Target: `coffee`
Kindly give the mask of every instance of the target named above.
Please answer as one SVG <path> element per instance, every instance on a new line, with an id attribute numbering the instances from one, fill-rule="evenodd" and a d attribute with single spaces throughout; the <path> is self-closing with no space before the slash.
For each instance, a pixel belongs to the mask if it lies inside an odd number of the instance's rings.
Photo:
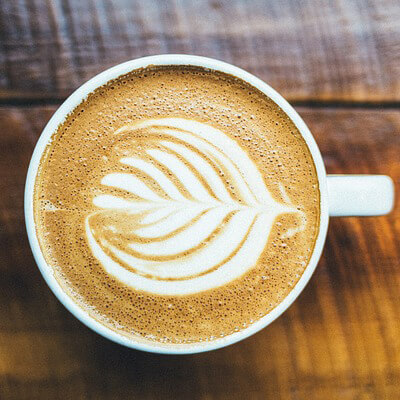
<path id="1" fill-rule="evenodd" d="M 245 328 L 267 314 L 285 298 L 300 278 L 310 259 L 319 230 L 320 199 L 317 175 L 311 154 L 299 131 L 285 113 L 266 95 L 238 78 L 216 71 L 190 66 L 153 66 L 134 71 L 109 82 L 92 93 L 61 124 L 43 154 L 35 183 L 34 210 L 37 234 L 43 255 L 63 288 L 76 303 L 104 325 L 122 334 L 167 343 L 195 343 L 223 337 Z"/>

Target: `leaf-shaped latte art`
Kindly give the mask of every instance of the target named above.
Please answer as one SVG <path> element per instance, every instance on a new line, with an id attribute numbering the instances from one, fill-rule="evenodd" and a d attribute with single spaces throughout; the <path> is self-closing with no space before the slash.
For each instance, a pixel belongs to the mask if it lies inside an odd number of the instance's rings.
<path id="1" fill-rule="evenodd" d="M 164 295 L 179 295 L 190 294 L 210 289 L 227 283 L 237 278 L 255 265 L 265 247 L 275 219 L 280 213 L 298 213 L 304 222 L 305 216 L 291 204 L 285 193 L 286 204 L 281 204 L 272 198 L 257 167 L 240 146 L 221 131 L 203 123 L 180 118 L 163 118 L 146 120 L 120 128 L 115 134 L 129 136 L 132 141 L 133 155 L 120 158 L 120 164 L 126 170 L 113 172 L 103 177 L 100 187 L 105 190 L 92 201 L 100 210 L 88 216 L 85 222 L 87 237 L 92 252 L 108 273 L 136 289 Z M 285 233 L 286 237 L 291 236 L 304 228 L 304 224 Z"/>

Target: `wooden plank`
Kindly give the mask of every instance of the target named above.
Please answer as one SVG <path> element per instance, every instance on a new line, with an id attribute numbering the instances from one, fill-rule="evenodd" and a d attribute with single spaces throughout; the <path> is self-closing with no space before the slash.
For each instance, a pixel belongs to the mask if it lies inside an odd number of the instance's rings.
<path id="1" fill-rule="evenodd" d="M 239 0 L 209 0 L 205 1 L 187 0 L 164 1 L 150 0 L 51 0 L 3 0 L 0 9 L 0 100 L 63 98 L 94 74 L 123 61 L 147 55 L 165 53 L 185 53 L 202 55 L 224 60 L 249 70 L 270 84 L 292 101 L 317 101 L 400 102 L 400 2 L 393 0 L 345 1 L 338 2 L 307 0 L 302 1 L 288 0 L 253 0 L 246 2 Z"/>
<path id="2" fill-rule="evenodd" d="M 126 349 L 104 339 L 86 328 L 66 311 L 50 292 L 40 275 L 28 247 L 23 218 L 23 187 L 30 154 L 42 128 L 54 110 L 55 106 L 25 108 L 0 107 L 0 269 L 0 399 L 112 399 L 116 398 L 163 399 L 318 399 L 400 399 L 400 268 L 400 204 L 397 198 L 395 211 L 387 217 L 332 219 L 323 257 L 313 278 L 300 297 L 288 311 L 268 328 L 241 343 L 218 351 L 185 357 L 153 355 Z M 332 173 L 386 173 L 394 178 L 398 194 L 400 190 L 400 114 L 397 110 L 317 109 L 300 108 L 300 112 L 312 130 L 322 150 L 328 171 Z"/>

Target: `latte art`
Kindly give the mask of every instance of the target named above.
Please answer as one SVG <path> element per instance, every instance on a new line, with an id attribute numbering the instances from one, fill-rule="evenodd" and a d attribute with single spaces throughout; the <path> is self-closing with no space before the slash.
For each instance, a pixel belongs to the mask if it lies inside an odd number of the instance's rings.
<path id="1" fill-rule="evenodd" d="M 272 100 L 247 83 L 227 74 L 192 66 L 152 66 L 123 75 L 95 90 L 61 124 L 43 154 L 35 183 L 34 208 L 36 231 L 43 255 L 62 289 L 87 313 L 105 326 L 134 340 L 162 342 L 166 345 L 199 343 L 230 335 L 253 324 L 282 302 L 299 280 L 309 262 L 319 230 L 319 191 L 317 174 L 308 147 L 293 122 Z"/>
<path id="2" fill-rule="evenodd" d="M 96 196 L 92 203 L 103 209 L 88 216 L 85 222 L 87 238 L 94 256 L 99 260 L 106 271 L 133 288 L 157 294 L 172 295 L 186 295 L 214 288 L 236 279 L 256 263 L 267 242 L 275 218 L 282 213 L 297 213 L 302 221 L 306 216 L 291 204 L 282 204 L 272 198 L 258 169 L 243 149 L 221 131 L 203 123 L 180 118 L 163 118 L 146 120 L 120 128 L 114 134 L 122 135 L 127 133 L 145 135 L 149 143 L 138 156 L 121 158 L 119 162 L 132 168 L 129 172 L 108 174 L 100 180 L 103 186 L 119 189 L 133 196 L 131 200 L 107 193 Z M 151 179 L 159 186 L 160 192 L 156 192 L 145 183 Z M 291 236 L 305 228 L 303 221 L 298 228 L 286 233 Z M 138 170 L 147 178 L 142 180 L 135 175 Z M 133 148 L 136 142 L 132 139 Z"/>

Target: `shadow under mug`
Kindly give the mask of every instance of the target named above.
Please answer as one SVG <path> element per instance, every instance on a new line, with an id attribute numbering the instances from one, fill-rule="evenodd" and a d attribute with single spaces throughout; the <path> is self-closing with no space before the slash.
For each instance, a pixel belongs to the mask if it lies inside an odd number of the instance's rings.
<path id="1" fill-rule="evenodd" d="M 34 150 L 27 173 L 24 202 L 26 227 L 31 248 L 37 264 L 48 285 L 64 306 L 76 317 L 94 331 L 113 341 L 131 348 L 155 353 L 174 354 L 189 354 L 218 349 L 237 342 L 257 332 L 271 323 L 291 305 L 304 288 L 314 272 L 322 251 L 326 236 L 329 216 L 361 216 L 384 215 L 391 211 L 394 201 L 394 189 L 392 180 L 388 176 L 380 175 L 331 175 L 327 176 L 319 149 L 307 126 L 298 114 L 286 100 L 266 83 L 249 73 L 235 66 L 210 58 L 188 55 L 171 54 L 146 57 L 119 64 L 95 76 L 76 90 L 57 110 L 44 129 Z M 150 65 L 186 65 L 199 66 L 223 72 L 238 77 L 263 92 L 283 110 L 298 128 L 311 152 L 317 173 L 320 191 L 320 229 L 310 261 L 300 279 L 284 300 L 268 314 L 243 330 L 213 341 L 191 344 L 164 344 L 143 339 L 124 336 L 100 323 L 75 303 L 61 287 L 55 278 L 52 269 L 46 262 L 41 251 L 36 233 L 33 210 L 33 197 L 35 181 L 42 154 L 52 135 L 70 112 L 90 93 L 110 80 L 136 69 L 145 67 Z"/>

